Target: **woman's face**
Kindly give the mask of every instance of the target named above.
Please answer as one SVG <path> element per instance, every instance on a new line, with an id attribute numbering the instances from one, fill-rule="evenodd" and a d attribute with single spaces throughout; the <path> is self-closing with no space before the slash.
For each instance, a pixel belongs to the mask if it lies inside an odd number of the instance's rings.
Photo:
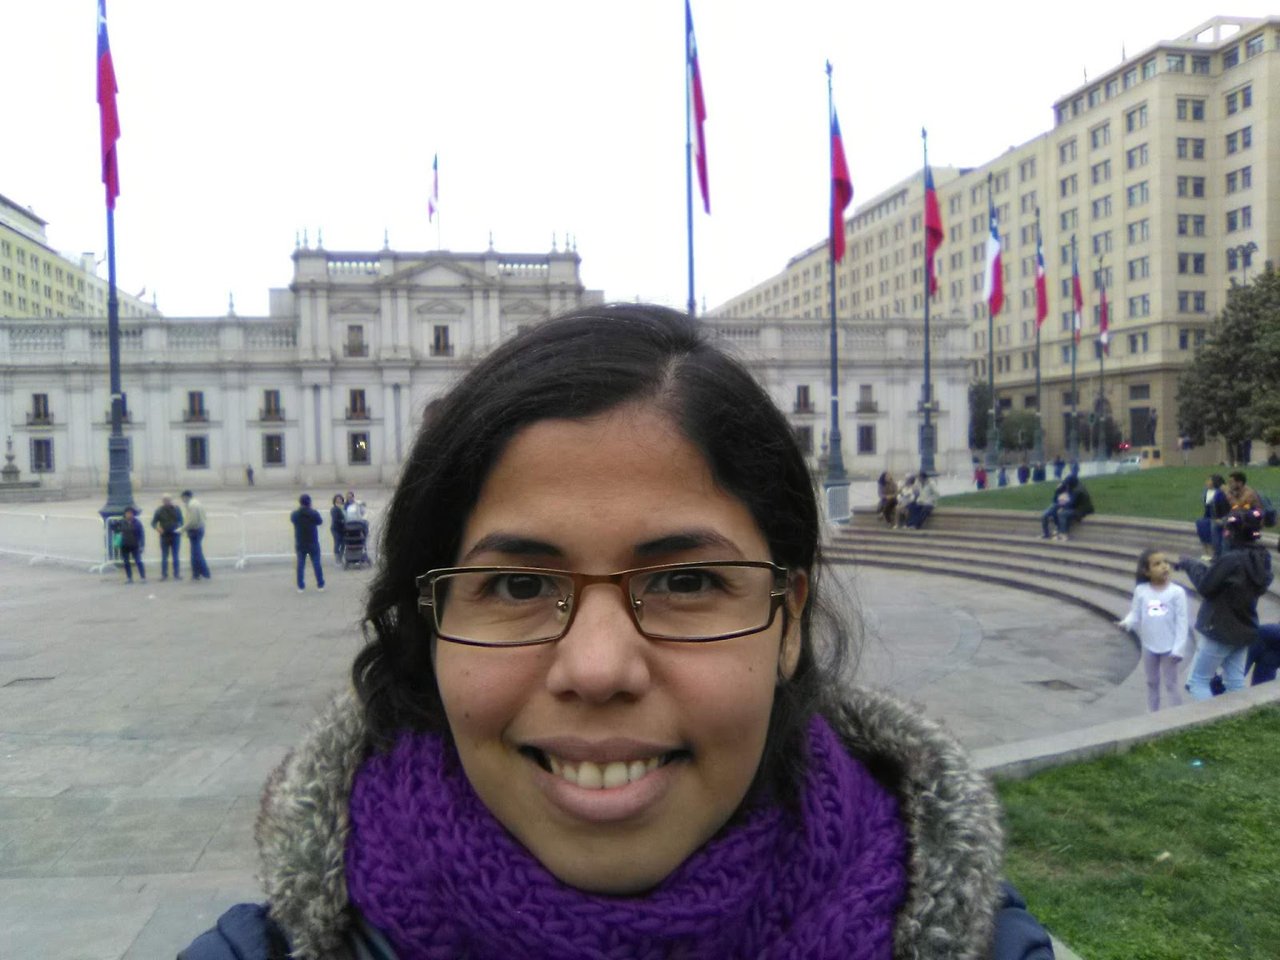
<path id="1" fill-rule="evenodd" d="M 479 648 L 438 640 L 434 653 L 439 687 L 463 766 L 475 791 L 500 822 L 558 879 L 586 891 L 617 894 L 637 893 L 657 884 L 717 832 L 738 807 L 758 770 L 779 675 L 790 675 L 799 653 L 798 617 L 791 616 L 785 638 L 780 614 L 764 632 L 705 644 L 652 641 L 637 633 L 617 586 L 599 583 L 582 591 L 571 630 L 557 642 L 531 647 Z M 464 529 L 457 566 L 523 565 L 601 574 L 673 561 L 770 560 L 767 542 L 744 504 L 716 487 L 705 459 L 665 416 L 645 406 L 629 405 L 587 420 L 543 420 L 518 432 L 495 463 Z M 795 578 L 789 606 L 795 614 L 803 607 L 808 585 L 802 573 Z"/>

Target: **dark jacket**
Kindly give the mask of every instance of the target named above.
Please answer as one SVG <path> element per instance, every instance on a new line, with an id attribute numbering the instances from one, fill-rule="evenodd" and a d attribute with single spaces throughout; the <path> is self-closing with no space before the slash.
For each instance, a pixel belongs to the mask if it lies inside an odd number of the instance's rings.
<path id="1" fill-rule="evenodd" d="M 343 507 L 333 505 L 330 510 L 331 524 L 331 530 L 340 535 L 345 527 L 345 511 Z"/>
<path id="2" fill-rule="evenodd" d="M 855 689 L 833 724 L 849 750 L 897 791 L 910 849 L 909 887 L 894 930 L 895 960 L 1053 960 L 1050 938 L 1000 878 L 1002 838 L 999 806 L 986 778 L 971 768 L 966 752 L 938 726 L 887 694 Z M 183 960 L 354 960 L 355 918 L 347 900 L 343 863 L 349 828 L 347 806 L 350 784 L 371 747 L 361 711 L 350 696 L 335 704 L 298 750 L 291 754 L 269 780 L 255 832 L 261 855 L 261 875 L 270 905 L 237 905 L 179 956 Z"/>
<path id="3" fill-rule="evenodd" d="M 163 504 L 154 511 L 152 519 L 151 526 L 162 534 L 176 533 L 183 523 L 183 516 L 179 508 L 172 504 Z"/>
<path id="4" fill-rule="evenodd" d="M 1219 488 L 1214 490 L 1212 498 L 1206 498 L 1203 515 L 1205 519 L 1222 521 L 1231 510 L 1231 503 L 1226 493 Z"/>
<path id="5" fill-rule="evenodd" d="M 145 543 L 145 538 L 143 524 L 135 517 L 131 520 L 121 517 L 119 529 L 122 548 L 136 548 L 141 552 Z"/>
<path id="6" fill-rule="evenodd" d="M 295 546 L 297 550 L 307 550 L 313 547 L 319 548 L 319 538 L 318 531 L 323 525 L 323 518 L 313 507 L 300 507 L 293 511 L 290 518 L 295 530 Z"/>
<path id="7" fill-rule="evenodd" d="M 1256 640 L 1258 627 L 1257 600 L 1272 581 L 1271 559 L 1265 548 L 1259 542 L 1246 546 L 1236 546 L 1226 551 L 1210 565 L 1189 557 L 1181 557 L 1180 564 L 1203 599 L 1195 626 L 1198 631 L 1213 640 L 1234 647 L 1248 646 Z"/>

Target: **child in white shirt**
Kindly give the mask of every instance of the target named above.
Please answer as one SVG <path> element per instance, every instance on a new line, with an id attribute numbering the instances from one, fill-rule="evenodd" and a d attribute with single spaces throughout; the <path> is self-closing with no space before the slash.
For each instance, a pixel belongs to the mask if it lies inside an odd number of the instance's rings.
<path id="1" fill-rule="evenodd" d="M 1171 582 L 1171 566 L 1161 551 L 1147 548 L 1139 555 L 1135 588 L 1129 613 L 1117 623 L 1120 628 L 1136 632 L 1142 644 L 1142 660 L 1146 675 L 1149 710 L 1156 711 L 1160 705 L 1160 686 L 1164 686 L 1168 705 L 1181 704 L 1178 676 L 1179 665 L 1190 650 L 1190 635 L 1186 592 L 1180 585 Z"/>

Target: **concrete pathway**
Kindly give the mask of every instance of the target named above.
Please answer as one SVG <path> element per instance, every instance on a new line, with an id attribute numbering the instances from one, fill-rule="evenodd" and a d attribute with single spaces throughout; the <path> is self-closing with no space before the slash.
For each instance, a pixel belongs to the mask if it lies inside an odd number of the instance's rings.
<path id="1" fill-rule="evenodd" d="M 258 563 L 243 570 L 215 567 L 211 582 L 158 581 L 158 562 L 149 565 L 151 580 L 126 587 L 121 573 L 87 574 L 82 567 L 38 563 L 0 555 L 0 931 L 0 956 L 65 960 L 168 960 L 233 902 L 258 897 L 251 833 L 261 782 L 325 701 L 346 684 L 350 662 L 361 641 L 356 625 L 370 572 L 327 569 L 328 590 L 296 593 L 289 564 Z M 1137 655 L 1125 634 L 1036 596 L 944 578 L 842 567 L 828 581 L 861 616 L 860 681 L 894 688 L 945 722 L 972 748 L 1047 735 L 1144 711 L 1142 692 L 1129 680 Z M 256 491 L 250 504 L 240 495 L 206 498 L 209 511 L 291 510 L 291 496 Z M 100 503 L 57 503 L 58 513 L 93 512 Z"/>

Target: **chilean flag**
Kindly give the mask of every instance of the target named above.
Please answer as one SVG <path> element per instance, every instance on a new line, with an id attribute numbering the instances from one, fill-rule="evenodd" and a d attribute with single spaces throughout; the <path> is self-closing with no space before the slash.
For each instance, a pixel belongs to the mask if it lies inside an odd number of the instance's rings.
<path id="1" fill-rule="evenodd" d="M 1109 356 L 1109 315 L 1105 284 L 1100 276 L 1099 280 L 1100 290 L 1100 333 L 1099 340 L 1104 354 Z"/>
<path id="2" fill-rule="evenodd" d="M 1035 285 L 1036 299 L 1036 321 L 1037 331 L 1042 325 L 1048 314 L 1047 280 L 1042 241 L 1038 226 L 1037 227 L 1036 269 Z"/>
<path id="3" fill-rule="evenodd" d="M 925 204 L 924 222 L 925 232 L 925 253 L 929 295 L 936 296 L 939 287 L 935 267 L 935 256 L 944 239 L 944 231 L 939 204 L 930 167 L 926 164 L 924 172 Z"/>
<path id="4" fill-rule="evenodd" d="M 98 59 L 97 82 L 97 101 L 100 107 L 101 151 L 102 180 L 106 189 L 106 200 L 108 209 L 114 209 L 116 198 L 119 194 L 119 183 L 116 146 L 120 133 L 116 96 L 118 91 L 108 37 L 105 8 L 105 0 L 98 0 L 98 20 L 97 41 Z"/>
<path id="5" fill-rule="evenodd" d="M 689 0 L 686 0 L 687 81 L 688 95 L 690 99 L 690 114 L 697 135 L 693 138 L 695 163 L 705 212 L 709 214 L 709 192 L 707 158 L 705 145 L 704 124 L 707 115 L 699 67 L 697 49 Z"/>
<path id="6" fill-rule="evenodd" d="M 1004 301 L 1002 264 L 1001 259 L 1001 242 L 997 217 L 989 188 L 988 192 L 989 206 L 989 234 L 986 247 L 986 271 L 984 293 L 988 306 L 989 316 L 994 317 L 1000 312 Z"/>
<path id="7" fill-rule="evenodd" d="M 432 189 L 428 201 L 429 223 L 433 220 L 435 213 L 438 212 L 439 197 L 438 188 L 438 154 L 433 155 L 432 178 Z"/>
<path id="8" fill-rule="evenodd" d="M 853 187 L 846 160 L 837 114 L 833 109 L 831 125 L 831 199 L 830 240 L 831 254 L 834 262 L 840 262 L 843 258 L 846 246 L 843 214 L 853 198 Z"/>
<path id="9" fill-rule="evenodd" d="M 1078 267 L 1073 244 L 1072 275 L 1073 323 L 1074 342 L 1078 345 L 1081 339 L 1082 321 L 1082 314 L 1084 301 Z"/>

